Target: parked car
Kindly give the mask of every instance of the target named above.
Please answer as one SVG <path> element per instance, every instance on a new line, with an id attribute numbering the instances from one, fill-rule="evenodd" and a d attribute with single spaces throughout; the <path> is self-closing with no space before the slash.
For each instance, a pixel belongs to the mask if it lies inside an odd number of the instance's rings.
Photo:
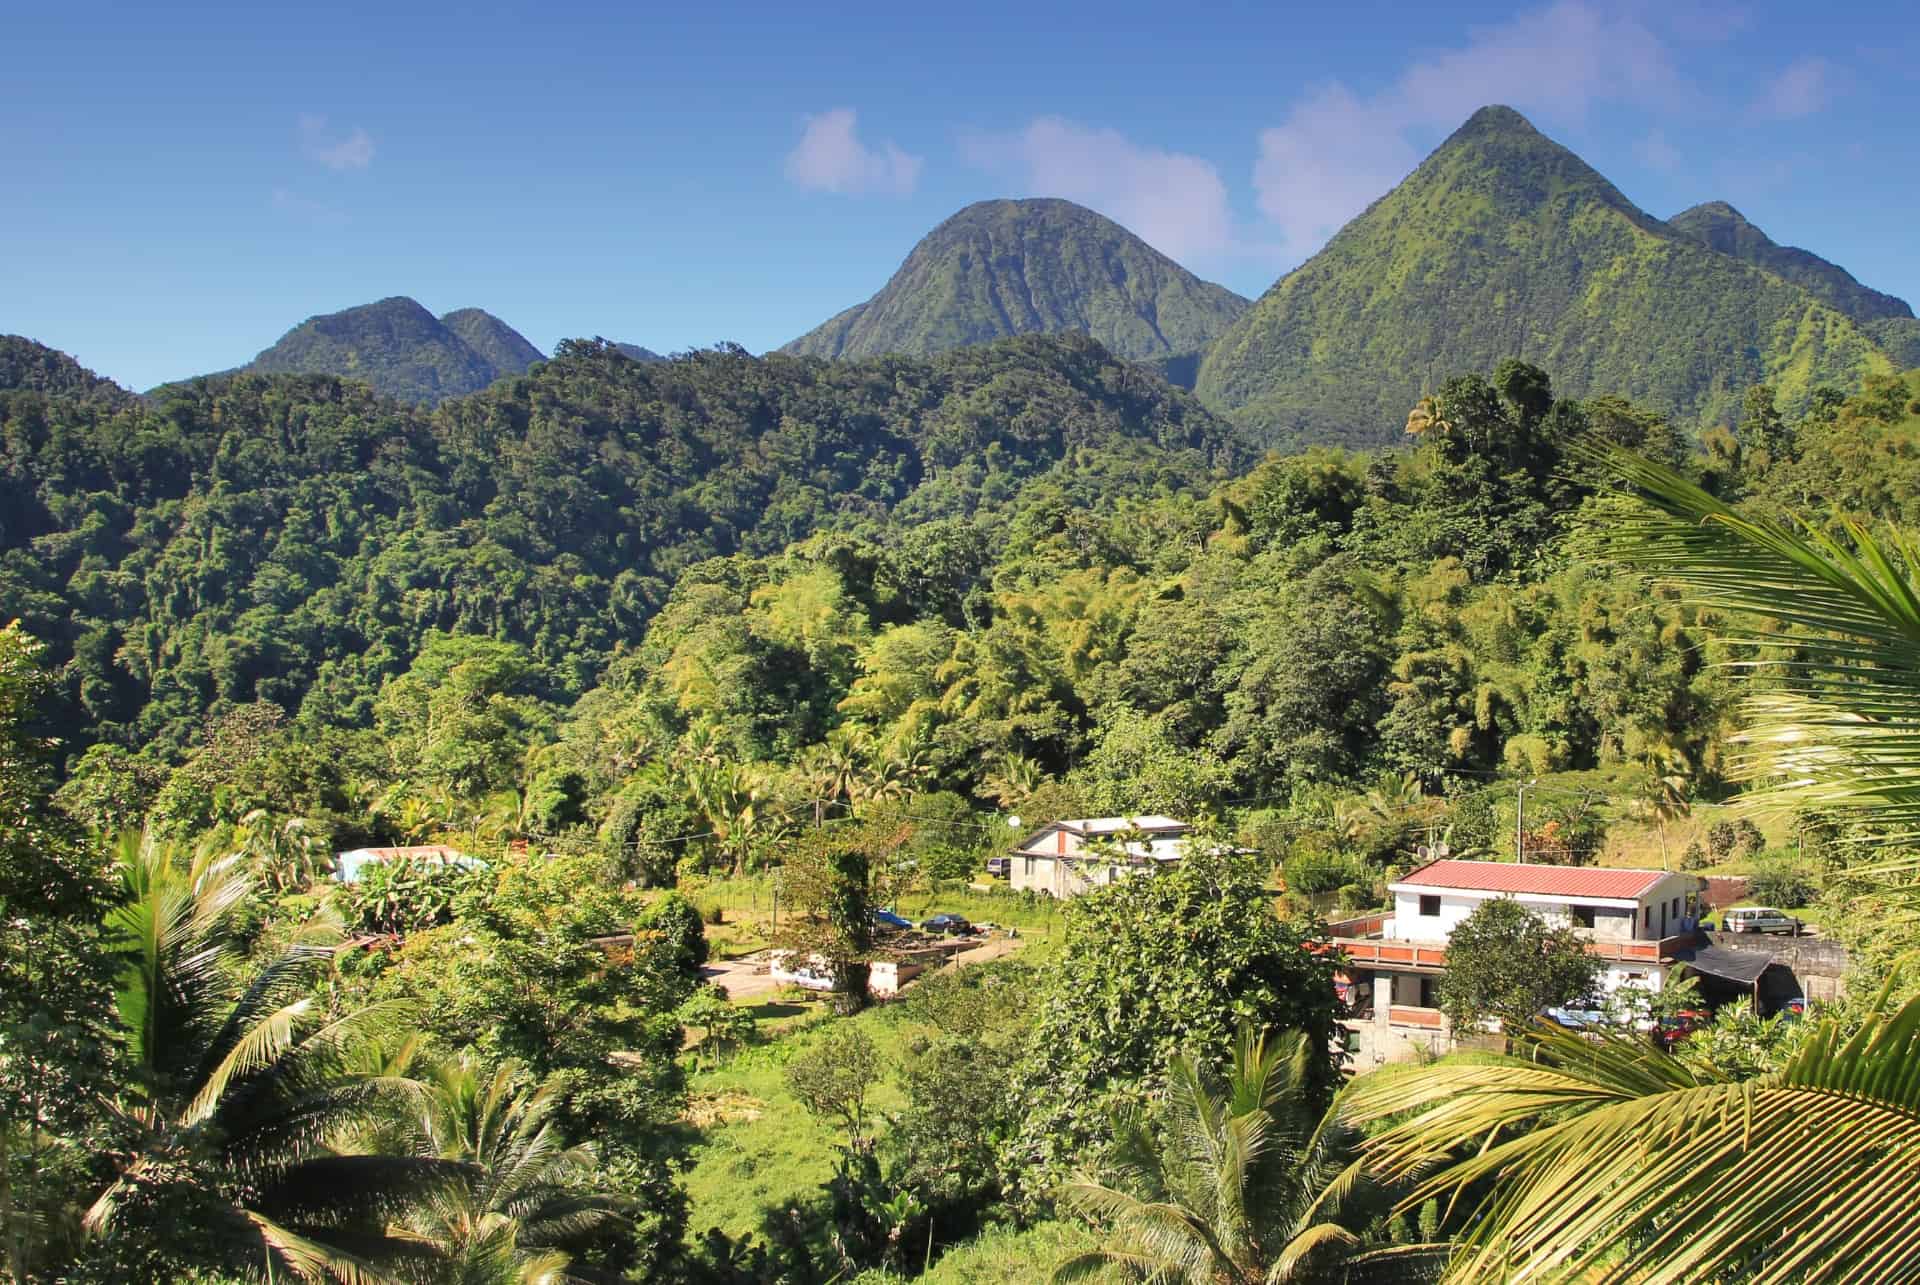
<path id="1" fill-rule="evenodd" d="M 912 928 L 913 925 L 911 921 L 891 911 L 875 908 L 871 913 L 875 926 L 885 931 L 893 931 Z"/>
<path id="2" fill-rule="evenodd" d="M 1010 876 L 1012 858 L 1008 856 L 995 856 L 986 859 L 985 868 L 989 875 L 998 878 L 1006 878 Z"/>
<path id="3" fill-rule="evenodd" d="M 1688 1038 L 1697 1030 L 1711 1023 L 1711 1015 L 1704 1010 L 1679 1010 L 1671 1016 L 1661 1018 L 1655 1032 L 1655 1039 L 1663 1049 L 1670 1051 L 1674 1046 Z"/>
<path id="4" fill-rule="evenodd" d="M 1730 933 L 1780 933 L 1797 935 L 1802 925 L 1800 920 L 1772 907 L 1750 907 L 1729 909 L 1723 915 L 1723 930 Z"/>
<path id="5" fill-rule="evenodd" d="M 1550 1007 L 1544 1010 L 1544 1016 L 1564 1027 L 1575 1030 L 1608 1025 L 1607 1014 L 1602 1009 L 1581 1005 L 1561 1007 Z"/>
<path id="6" fill-rule="evenodd" d="M 939 913 L 923 921 L 920 926 L 923 931 L 936 935 L 969 936 L 975 932 L 973 925 L 966 919 L 960 915 L 948 913 Z"/>

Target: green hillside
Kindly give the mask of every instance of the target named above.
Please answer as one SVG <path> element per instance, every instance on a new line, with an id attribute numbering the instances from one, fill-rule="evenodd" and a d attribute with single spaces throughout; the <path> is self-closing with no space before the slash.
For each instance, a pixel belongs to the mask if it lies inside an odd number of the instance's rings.
<path id="1" fill-rule="evenodd" d="M 481 390 L 503 375 L 519 373 L 541 355 L 522 336 L 480 309 L 466 309 L 438 318 L 409 297 L 392 298 L 307 319 L 241 369 L 262 374 L 330 374 L 365 382 L 387 397 L 428 405 Z"/>
<path id="2" fill-rule="evenodd" d="M 1915 317 L 1905 300 L 1865 287 L 1843 268 L 1805 250 L 1777 244 L 1729 203 L 1720 200 L 1697 205 L 1667 220 L 1671 228 L 1709 248 L 1754 265 L 1795 284 L 1837 310 L 1859 321 Z"/>
<path id="3" fill-rule="evenodd" d="M 1071 202 L 1053 199 L 987 201 L 968 206 L 935 228 L 916 247 L 878 295 L 835 316 L 782 350 L 801 355 L 853 358 L 892 352 L 925 354 L 1025 333 L 1085 332 L 1118 356 L 1137 361 L 1199 352 L 1246 308 L 1248 302 L 1222 287 L 1202 281 L 1116 223 Z"/>
<path id="4" fill-rule="evenodd" d="M 1080 336 L 1032 336 L 931 358 L 832 363 L 724 349 L 641 363 L 604 344 L 571 342 L 531 372 L 430 411 L 374 396 L 338 376 L 235 373 L 163 387 L 148 404 L 20 391 L 0 398 L 0 622 L 15 619 L 52 644 L 97 735 L 130 743 L 185 744 L 207 713 L 259 698 L 327 720 L 359 718 L 383 675 L 405 668 L 431 629 L 473 633 L 520 644 L 577 688 L 635 639 L 688 569 L 719 555 L 769 554 L 830 528 L 900 541 L 901 565 L 876 573 L 920 607 L 947 601 L 953 580 L 986 556 L 989 518 L 1024 504 L 1029 487 L 1046 487 L 1059 516 L 1111 508 L 1123 497 L 1193 489 L 1250 460 L 1221 420 Z M 41 348 L 36 369 L 62 360 Z"/>
<path id="5" fill-rule="evenodd" d="M 496 377 L 524 372 L 536 361 L 544 360 L 544 354 L 518 332 L 495 316 L 479 308 L 465 308 L 446 313 L 439 318 L 441 324 L 458 337 L 490 367 Z"/>
<path id="6" fill-rule="evenodd" d="M 128 401 L 133 395 L 112 382 L 83 367 L 71 357 L 21 336 L 0 334 L 0 392 L 28 391 L 54 395 L 72 395 L 98 397 L 110 401 Z"/>
<path id="7" fill-rule="evenodd" d="M 1348 224 L 1323 250 L 1277 283 L 1209 350 L 1195 386 L 1203 401 L 1264 443 L 1378 443 L 1398 439 L 1409 406 L 1455 370 L 1485 368 L 1514 353 L 1549 370 L 1566 394 L 1620 393 L 1687 423 L 1731 420 L 1746 386 L 1769 382 L 1789 410 L 1797 410 L 1817 385 L 1857 388 L 1868 374 L 1891 372 L 1894 364 L 1857 323 L 1795 285 L 1698 244 L 1640 210 L 1601 175 L 1506 107 L 1481 109 L 1396 188 Z"/>

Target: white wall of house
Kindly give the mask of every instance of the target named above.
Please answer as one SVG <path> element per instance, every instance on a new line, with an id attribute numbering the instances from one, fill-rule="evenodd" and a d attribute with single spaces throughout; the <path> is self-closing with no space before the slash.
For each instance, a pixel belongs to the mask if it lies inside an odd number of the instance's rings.
<path id="1" fill-rule="evenodd" d="M 1636 899 L 1552 896 L 1396 885 L 1394 917 L 1384 930 L 1390 938 L 1434 942 L 1447 940 L 1455 927 L 1485 901 L 1506 895 L 1552 923 L 1586 925 L 1575 917 L 1576 906 L 1594 911 L 1593 936 L 1600 940 L 1655 940 L 1680 933 L 1688 911 L 1687 898 L 1696 885 L 1692 875 L 1668 874 Z M 1422 914 L 1422 898 L 1438 898 L 1436 914 Z"/>
<path id="2" fill-rule="evenodd" d="M 1009 873 L 1009 885 L 1013 890 L 1042 892 L 1061 897 L 1077 895 L 1095 887 L 1102 887 L 1139 872 L 1152 872 L 1132 863 L 1065 859 L 1054 856 L 1020 854 L 1012 857 Z"/>

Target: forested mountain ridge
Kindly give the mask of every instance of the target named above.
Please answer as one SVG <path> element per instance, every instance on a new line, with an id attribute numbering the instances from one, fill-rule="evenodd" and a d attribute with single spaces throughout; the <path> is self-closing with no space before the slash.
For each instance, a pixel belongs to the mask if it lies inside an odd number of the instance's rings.
<path id="1" fill-rule="evenodd" d="M 782 351 L 803 355 L 855 358 L 883 353 L 923 354 L 1023 333 L 1085 332 L 1123 359 L 1148 360 L 1199 352 L 1247 307 L 1247 301 L 1222 287 L 1201 280 L 1118 224 L 1071 202 L 1055 199 L 981 201 L 960 210 L 923 238 L 880 292 L 783 347 Z"/>
<path id="2" fill-rule="evenodd" d="M 481 309 L 460 309 L 438 318 L 410 297 L 398 296 L 305 320 L 241 369 L 264 374 L 331 374 L 363 381 L 385 396 L 428 405 L 476 392 L 506 375 L 522 373 L 543 354 L 509 326 Z"/>
<path id="3" fill-rule="evenodd" d="M 134 395 L 109 380 L 83 367 L 74 358 L 21 336 L 0 334 L 0 393 L 11 391 L 28 391 L 54 395 L 97 396 L 112 402 L 127 402 Z"/>
<path id="4" fill-rule="evenodd" d="M 1789 411 L 1798 411 L 1818 385 L 1858 388 L 1868 375 L 1891 373 L 1896 365 L 1859 324 L 1790 282 L 1702 245 L 1635 207 L 1613 184 L 1507 107 L 1481 109 L 1399 185 L 1343 228 L 1324 249 L 1279 281 L 1208 350 L 1195 387 L 1204 402 L 1268 444 L 1391 441 L 1397 414 L 1455 370 L 1487 368 L 1506 354 L 1520 354 L 1551 372 L 1567 394 L 1618 393 L 1687 425 L 1731 421 L 1744 388 L 1769 382 Z"/>
<path id="5" fill-rule="evenodd" d="M 665 362 L 634 362 L 607 344 L 571 343 L 534 371 L 429 411 L 382 398 L 339 376 L 234 374 L 163 387 L 149 406 L 23 391 L 0 395 L 0 618 L 19 617 L 68 661 L 76 698 L 103 738 L 180 746 L 208 712 L 262 698 L 329 723 L 359 723 L 382 676 L 406 668 L 430 629 L 481 634 L 525 646 L 563 689 L 581 690 L 619 648 L 635 641 L 685 569 L 713 556 L 770 553 L 827 528 L 894 534 L 904 586 L 937 602 L 986 552 L 985 517 L 1026 504 L 1032 487 L 1054 496 L 1058 519 L 1118 498 L 1200 487 L 1249 461 L 1227 427 L 1192 401 L 1078 336 L 1029 337 L 934 358 L 834 363 L 716 349 Z"/>
<path id="6" fill-rule="evenodd" d="M 1711 201 L 1694 206 L 1666 220 L 1671 228 L 1720 253 L 1748 262 L 1797 285 L 1857 321 L 1915 317 L 1911 306 L 1902 299 L 1866 287 L 1843 268 L 1804 249 L 1779 245 L 1726 201 Z"/>

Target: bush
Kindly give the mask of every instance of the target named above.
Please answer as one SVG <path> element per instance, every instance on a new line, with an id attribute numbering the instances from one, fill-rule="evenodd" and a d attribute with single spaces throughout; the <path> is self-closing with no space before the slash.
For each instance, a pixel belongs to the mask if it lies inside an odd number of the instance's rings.
<path id="1" fill-rule="evenodd" d="M 1712 864 L 1707 850 L 1697 838 L 1690 842 L 1681 855 L 1680 863 L 1682 870 L 1695 871 L 1707 868 Z"/>
<path id="2" fill-rule="evenodd" d="M 1818 881 L 1811 870 L 1790 859 L 1780 858 L 1765 861 L 1752 874 L 1749 885 L 1749 896 L 1756 903 L 1786 909 L 1797 909 L 1810 904 L 1818 895 Z"/>
<path id="3" fill-rule="evenodd" d="M 1310 896 L 1335 892 L 1346 885 L 1370 883 L 1372 874 L 1365 863 L 1346 854 L 1323 847 L 1301 845 L 1284 862 L 1283 871 L 1288 891 Z"/>
<path id="4" fill-rule="evenodd" d="M 1737 832 L 1732 822 L 1718 821 L 1709 826 L 1707 833 L 1707 849 L 1714 864 L 1724 863 L 1732 857 L 1738 840 Z"/>
<path id="5" fill-rule="evenodd" d="M 1745 857 L 1759 854 L 1765 848 L 1765 838 L 1755 823 L 1749 819 L 1743 817 L 1734 826 L 1735 835 L 1733 852 L 1736 856 Z"/>

